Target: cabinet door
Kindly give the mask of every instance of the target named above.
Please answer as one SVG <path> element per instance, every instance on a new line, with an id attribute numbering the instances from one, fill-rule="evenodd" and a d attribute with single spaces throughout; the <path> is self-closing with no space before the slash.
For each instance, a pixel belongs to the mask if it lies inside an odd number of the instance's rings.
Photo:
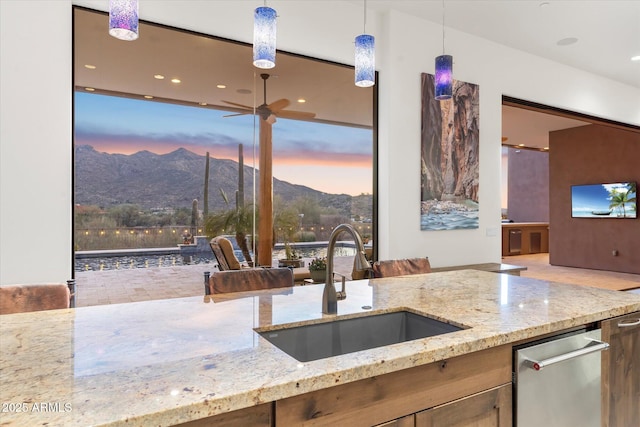
<path id="1" fill-rule="evenodd" d="M 413 414 L 394 420 L 375 426 L 376 427 L 415 427 L 415 417 Z"/>
<path id="2" fill-rule="evenodd" d="M 602 352 L 602 427 L 617 427 L 640 426 L 640 311 L 629 315 L 606 320 L 601 323 L 602 331 L 602 340 L 610 344 L 609 350 Z"/>
<path id="3" fill-rule="evenodd" d="M 416 427 L 507 427 L 512 425 L 512 411 L 511 384 L 506 384 L 502 386 L 423 411 L 416 414 Z"/>

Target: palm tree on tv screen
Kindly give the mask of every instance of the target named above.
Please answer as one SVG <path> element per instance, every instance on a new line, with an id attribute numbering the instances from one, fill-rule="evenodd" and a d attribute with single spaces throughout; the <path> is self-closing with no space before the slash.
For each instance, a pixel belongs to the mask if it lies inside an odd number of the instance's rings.
<path id="1" fill-rule="evenodd" d="M 612 189 L 609 194 L 610 194 L 610 203 L 609 207 L 618 209 L 618 211 L 622 210 L 622 216 L 625 217 L 627 216 L 626 211 L 626 205 L 632 205 L 634 210 L 636 210 L 635 201 L 636 203 L 635 188 L 636 187 L 635 183 L 628 183 L 626 191 L 622 191 L 617 188 Z"/>

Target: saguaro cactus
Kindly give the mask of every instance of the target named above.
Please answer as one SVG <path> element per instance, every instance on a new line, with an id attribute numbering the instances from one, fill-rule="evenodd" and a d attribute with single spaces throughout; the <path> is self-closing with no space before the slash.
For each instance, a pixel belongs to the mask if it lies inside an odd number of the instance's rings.
<path id="1" fill-rule="evenodd" d="M 196 234 L 197 229 L 198 211 L 198 200 L 194 199 L 192 203 L 191 225 L 191 233 L 192 239 Z"/>

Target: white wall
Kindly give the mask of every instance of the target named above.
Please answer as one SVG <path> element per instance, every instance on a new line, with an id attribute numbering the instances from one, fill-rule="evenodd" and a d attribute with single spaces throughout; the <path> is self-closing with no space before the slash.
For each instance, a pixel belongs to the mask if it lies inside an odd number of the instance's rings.
<path id="1" fill-rule="evenodd" d="M 2 1 L 0 3 L 0 263 L 0 284 L 35 282 L 63 282 L 71 277 L 71 134 L 71 70 L 71 12 L 69 3 L 53 1 Z"/>
<path id="2" fill-rule="evenodd" d="M 480 84 L 480 226 L 478 230 L 423 232 L 419 229 L 420 183 L 420 72 L 433 72 L 433 60 L 441 50 L 441 28 L 436 24 L 394 12 L 374 17 L 371 10 L 366 29 L 377 36 L 377 60 L 380 73 L 379 161 L 380 237 L 378 242 L 381 259 L 428 255 L 434 266 L 496 261 L 500 260 L 500 176 L 501 98 L 503 94 L 623 122 L 640 124 L 640 90 L 451 30 L 447 31 L 447 53 L 454 55 L 454 78 Z M 72 3 L 105 11 L 109 1 L 36 1 L 2 0 L 0 4 L 1 27 L 0 48 L 1 81 L 0 92 L 0 283 L 63 281 L 71 277 L 71 190 L 71 111 Z M 278 10 L 278 45 L 281 50 L 352 64 L 353 38 L 361 31 L 362 9 L 358 3 L 342 1 L 272 1 L 268 4 Z M 252 11 L 261 1 L 147 1 L 140 2 L 140 17 L 146 20 L 247 42 L 251 41 Z"/>

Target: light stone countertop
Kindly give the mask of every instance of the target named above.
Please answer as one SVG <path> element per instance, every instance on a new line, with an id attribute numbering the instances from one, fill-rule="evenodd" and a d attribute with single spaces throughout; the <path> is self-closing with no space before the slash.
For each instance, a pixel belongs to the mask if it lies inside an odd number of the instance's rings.
<path id="1" fill-rule="evenodd" d="M 537 280 L 503 274 L 465 270 L 347 283 L 347 299 L 338 303 L 338 317 L 407 309 L 469 327 L 457 332 L 304 363 L 295 360 L 259 336 L 253 328 L 267 328 L 273 325 L 325 320 L 335 317 L 321 314 L 322 285 L 300 286 L 296 288 L 209 297 L 193 297 L 0 316 L 0 426 L 83 426 L 94 425 L 125 426 L 150 425 L 167 426 L 445 359 L 498 345 L 510 343 L 640 310 L 640 295 Z"/>

